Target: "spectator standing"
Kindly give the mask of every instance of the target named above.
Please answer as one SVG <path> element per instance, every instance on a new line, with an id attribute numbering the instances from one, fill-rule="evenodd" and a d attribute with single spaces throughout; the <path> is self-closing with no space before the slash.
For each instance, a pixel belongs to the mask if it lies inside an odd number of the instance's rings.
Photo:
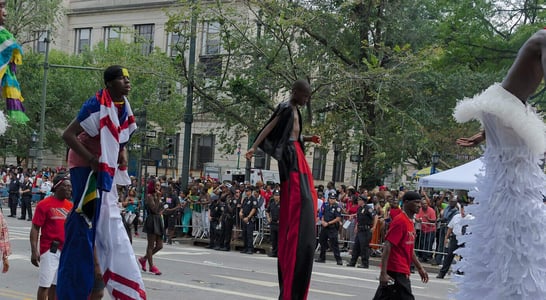
<path id="1" fill-rule="evenodd" d="M 271 257 L 278 257 L 278 233 L 279 229 L 280 205 L 280 191 L 276 190 L 273 193 L 273 201 L 269 201 L 269 204 L 266 210 L 268 223 L 269 223 L 270 228 L 271 248 L 272 246 L 271 253 L 268 255 Z"/>
<path id="2" fill-rule="evenodd" d="M 52 184 L 49 176 L 43 173 L 42 174 L 42 181 L 39 188 L 40 198 L 40 200 L 43 200 L 51 191 Z"/>
<path id="3" fill-rule="evenodd" d="M 323 207 L 321 223 L 322 227 L 319 238 L 320 246 L 320 253 L 319 258 L 315 260 L 315 262 L 324 263 L 326 260 L 326 250 L 329 246 L 332 250 L 338 266 L 343 264 L 340 254 L 338 236 L 339 225 L 341 221 L 341 207 L 337 203 L 337 194 L 334 192 L 329 195 L 327 203 Z"/>
<path id="4" fill-rule="evenodd" d="M 445 244 L 441 242 L 445 240 L 447 229 L 447 225 L 455 215 L 459 212 L 457 204 L 457 199 L 452 196 L 450 192 L 444 194 L 448 201 L 448 206 L 444 209 L 442 217 L 439 224 L 440 228 L 440 231 L 437 238 L 436 250 L 435 260 L 433 264 L 437 265 L 441 265 L 444 257 L 443 253 L 446 251 Z"/>
<path id="5" fill-rule="evenodd" d="M 418 193 L 410 191 L 403 194 L 403 212 L 393 219 L 389 227 L 385 240 L 381 262 L 380 283 L 373 300 L 402 299 L 414 299 L 411 288 L 410 275 L 410 264 L 413 262 L 417 268 L 421 278 L 422 282 L 427 283 L 429 278 L 427 273 L 419 261 L 414 251 L 415 231 L 412 219 L 419 210 L 421 197 Z"/>
<path id="6" fill-rule="evenodd" d="M 189 200 L 184 191 L 180 191 L 179 196 L 179 201 L 180 201 L 183 212 L 182 223 L 182 229 L 183 237 L 191 237 L 191 234 L 189 233 L 190 229 L 190 224 L 192 216 L 192 211 L 190 206 Z"/>
<path id="7" fill-rule="evenodd" d="M 31 259 L 31 263 L 39 268 L 39 279 L 37 296 L 37 300 L 56 299 L 56 295 L 57 275 L 59 264 L 60 255 L 64 245 L 65 237 L 65 222 L 67 215 L 74 205 L 69 201 L 72 191 L 72 186 L 68 174 L 64 173 L 60 173 L 54 178 L 52 191 L 54 194 L 39 202 L 36 207 L 35 214 L 32 220 L 32 225 L 30 233 Z"/>
<path id="8" fill-rule="evenodd" d="M 357 225 L 354 230 L 357 232 L 353 247 L 351 261 L 346 265 L 350 267 L 355 266 L 359 256 L 361 257 L 361 264 L 357 267 L 362 268 L 369 268 L 370 244 L 372 233 L 377 225 L 378 221 L 378 217 L 376 215 L 372 204 L 366 204 L 368 198 L 364 195 L 358 196 L 357 218 L 356 216 Z"/>
<path id="9" fill-rule="evenodd" d="M 432 248 L 434 241 L 436 229 L 435 223 L 436 221 L 436 215 L 434 209 L 429 206 L 427 200 L 423 199 L 421 202 L 421 208 L 418 213 L 415 217 L 415 222 L 421 224 L 421 233 L 419 239 L 419 250 L 424 250 L 419 252 L 418 257 L 422 262 L 428 262 L 432 257 Z"/>
<path id="10" fill-rule="evenodd" d="M 25 175 L 23 183 L 21 185 L 21 216 L 18 220 L 24 220 L 27 219 L 28 221 L 32 221 L 32 183 L 30 179 L 29 175 Z M 28 216 L 28 220 L 27 218 L 27 214 Z"/>

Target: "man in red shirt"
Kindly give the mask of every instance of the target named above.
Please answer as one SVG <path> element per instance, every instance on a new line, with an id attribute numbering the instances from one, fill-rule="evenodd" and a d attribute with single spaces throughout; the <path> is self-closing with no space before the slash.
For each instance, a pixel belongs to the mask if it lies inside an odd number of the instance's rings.
<path id="1" fill-rule="evenodd" d="M 432 248 L 434 241 L 436 230 L 435 221 L 436 223 L 436 214 L 434 209 L 428 205 L 426 198 L 421 201 L 421 207 L 420 212 L 416 214 L 415 219 L 416 222 L 421 224 L 421 233 L 419 239 L 419 243 L 418 249 L 424 251 L 418 251 L 418 257 L 421 261 L 426 262 L 432 259 Z"/>
<path id="2" fill-rule="evenodd" d="M 381 262 L 380 285 L 373 300 L 386 299 L 415 299 L 412 294 L 410 280 L 410 265 L 412 261 L 417 268 L 423 283 L 428 282 L 428 275 L 422 266 L 414 253 L 415 231 L 412 220 L 414 216 L 419 210 L 421 197 L 418 193 L 410 191 L 405 193 L 403 197 L 403 212 L 401 213 L 392 220 L 387 233 Z"/>
<path id="3" fill-rule="evenodd" d="M 56 299 L 57 273 L 61 251 L 63 247 L 65 239 L 65 232 L 64 227 L 66 218 L 73 205 L 69 200 L 72 192 L 72 186 L 69 178 L 69 174 L 61 172 L 54 178 L 51 190 L 54 194 L 37 203 L 32 223 L 30 235 L 31 253 L 31 263 L 39 268 L 39 286 L 37 294 L 37 300 L 48 299 Z M 38 237 L 40 234 L 38 247 Z"/>

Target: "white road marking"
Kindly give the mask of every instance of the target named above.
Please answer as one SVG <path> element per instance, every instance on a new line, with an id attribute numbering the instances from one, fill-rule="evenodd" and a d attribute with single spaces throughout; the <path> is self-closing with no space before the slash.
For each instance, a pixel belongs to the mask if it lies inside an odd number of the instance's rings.
<path id="1" fill-rule="evenodd" d="M 202 286 L 182 283 L 166 280 L 143 277 L 144 281 L 154 282 L 158 283 L 184 287 L 194 289 L 202 290 L 216 293 L 232 295 L 253 299 L 270 300 L 276 300 L 277 298 L 268 297 L 246 293 L 242 293 L 230 290 L 226 290 L 222 289 L 206 287 Z"/>

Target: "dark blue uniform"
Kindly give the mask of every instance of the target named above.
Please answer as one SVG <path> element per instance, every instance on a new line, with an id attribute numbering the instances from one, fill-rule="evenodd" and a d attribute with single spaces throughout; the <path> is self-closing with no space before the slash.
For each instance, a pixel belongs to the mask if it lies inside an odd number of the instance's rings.
<path id="1" fill-rule="evenodd" d="M 8 186 L 9 195 L 8 202 L 10 210 L 10 215 L 7 217 L 16 217 L 16 212 L 19 200 L 20 194 L 20 189 L 22 184 L 20 180 L 15 176 L 17 175 L 12 175 L 10 179 L 10 182 Z"/>
<path id="2" fill-rule="evenodd" d="M 214 195 L 214 199 L 209 206 L 210 222 L 209 224 L 210 240 L 208 248 L 212 248 L 216 250 L 220 250 L 220 241 L 219 241 L 221 234 L 221 227 L 220 218 L 222 214 L 223 209 L 223 205 L 220 204 L 220 201 L 217 195 Z"/>
<path id="3" fill-rule="evenodd" d="M 233 225 L 234 225 L 237 202 L 235 198 L 229 195 L 221 198 L 221 208 L 222 214 L 220 222 L 221 226 L 220 249 L 218 250 L 226 251 L 230 251 L 230 244 L 232 236 Z"/>
<path id="4" fill-rule="evenodd" d="M 242 216 L 241 223 L 242 231 L 244 243 L 244 248 L 242 252 L 249 254 L 253 254 L 253 233 L 255 226 L 255 216 L 258 208 L 257 201 L 254 196 L 250 196 L 244 198 L 242 202 L 242 207 L 241 207 L 243 218 Z M 243 219 L 248 218 L 246 224 Z"/>
<path id="5" fill-rule="evenodd" d="M 339 221 L 333 221 L 337 218 L 341 218 L 341 209 L 337 203 L 330 205 L 329 203 L 325 203 L 322 208 L 322 218 L 324 222 L 333 222 L 325 227 L 323 226 L 319 237 L 319 241 L 321 246 L 319 259 L 316 260 L 316 262 L 325 262 L 325 254 L 328 247 L 328 240 L 330 243 L 330 247 L 333 251 L 333 253 L 338 265 L 342 265 L 342 261 L 339 248 L 338 239 Z"/>
<path id="6" fill-rule="evenodd" d="M 365 268 L 369 268 L 369 257 L 370 251 L 369 244 L 371 240 L 372 234 L 371 227 L 372 229 L 375 214 L 373 207 L 367 205 L 363 205 L 358 208 L 357 213 L 357 234 L 355 239 L 352 253 L 352 257 L 348 265 L 349 266 L 355 266 L 359 256 L 361 256 L 361 263 L 358 267 Z"/>
<path id="7" fill-rule="evenodd" d="M 279 222 L 280 210 L 280 200 L 277 204 L 274 199 L 271 199 L 266 210 L 269 215 L 271 219 L 270 224 L 269 222 L 270 228 L 270 234 L 271 244 L 272 248 L 270 256 L 277 257 L 278 247 Z"/>

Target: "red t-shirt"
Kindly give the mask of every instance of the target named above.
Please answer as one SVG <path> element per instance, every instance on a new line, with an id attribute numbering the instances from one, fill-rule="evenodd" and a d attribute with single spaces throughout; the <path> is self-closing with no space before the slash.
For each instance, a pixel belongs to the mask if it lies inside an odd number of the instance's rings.
<path id="1" fill-rule="evenodd" d="M 413 251 L 414 251 L 415 233 L 413 222 L 409 219 L 405 213 L 401 213 L 395 218 L 394 218 L 389 227 L 386 238 L 392 245 L 390 254 L 387 265 L 387 270 L 400 273 L 410 275 L 410 265 L 412 261 Z"/>
<path id="2" fill-rule="evenodd" d="M 40 255 L 48 251 L 53 241 L 56 240 L 60 242 L 59 249 L 61 251 L 65 240 L 65 231 L 64 227 L 67 216 L 73 206 L 73 203 L 66 199 L 60 200 L 52 196 L 48 196 L 37 204 L 33 218 L 32 223 L 41 228 L 40 233 Z"/>
<path id="3" fill-rule="evenodd" d="M 391 207 L 389 211 L 389 213 L 391 220 L 394 220 L 395 217 L 402 213 L 402 210 L 398 207 Z"/>
<path id="4" fill-rule="evenodd" d="M 265 203 L 265 207 L 268 207 L 269 201 L 271 198 L 274 192 L 261 189 L 260 191 L 260 195 L 264 198 Z"/>
<path id="5" fill-rule="evenodd" d="M 424 211 L 422 207 L 417 215 L 416 213 L 415 219 L 422 219 L 421 231 L 427 233 L 436 231 L 436 228 L 434 222 L 436 219 L 436 214 L 433 208 L 429 207 L 428 206 L 426 211 Z"/>

